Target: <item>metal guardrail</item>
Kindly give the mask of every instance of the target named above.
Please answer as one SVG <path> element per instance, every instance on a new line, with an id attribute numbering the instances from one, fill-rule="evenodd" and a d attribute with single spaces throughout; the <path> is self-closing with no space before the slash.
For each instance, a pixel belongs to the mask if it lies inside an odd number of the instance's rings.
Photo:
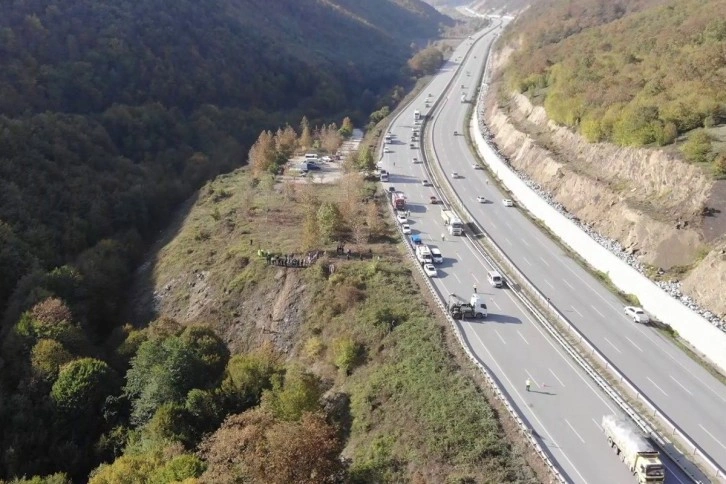
<path id="1" fill-rule="evenodd" d="M 466 215 L 465 219 L 476 226 L 480 233 L 485 236 L 500 258 L 508 267 L 510 271 L 503 270 L 498 263 L 485 252 L 475 239 L 466 234 L 467 237 L 480 254 L 484 258 L 496 269 L 505 274 L 513 272 L 519 281 L 523 281 L 530 292 L 541 300 L 562 322 L 571 333 L 579 338 L 579 343 L 584 344 L 590 352 L 590 356 L 596 356 L 605 364 L 605 368 L 622 382 L 627 385 L 638 401 L 649 407 L 653 414 L 672 428 L 672 435 L 677 435 L 693 449 L 693 455 L 698 454 L 703 461 L 710 466 L 717 479 L 725 480 L 726 476 L 721 468 L 706 455 L 672 422 L 648 399 L 638 390 L 636 386 L 611 363 L 550 301 L 519 269 L 493 240 L 482 226 L 478 224 L 472 215 L 461 202 L 455 190 L 446 177 L 442 175 L 450 190 L 455 196 L 453 203 L 447 200 L 449 206 Z M 592 366 L 558 331 L 529 299 L 523 290 L 513 290 L 515 294 L 549 333 L 618 406 L 647 434 L 651 436 L 656 443 L 673 462 L 688 476 L 696 482 L 701 482 L 682 462 L 682 456 L 671 451 L 669 440 L 654 429 Z M 433 144 L 431 147 L 439 169 L 443 171 Z M 474 106 L 480 105 L 483 92 L 480 88 L 479 96 Z M 424 162 L 428 161 L 426 154 L 422 146 Z M 490 62 L 489 51 L 487 53 L 487 66 Z M 427 165 L 427 171 L 433 174 Z M 477 120 L 480 113 L 477 109 Z M 434 107 L 438 107 L 439 100 Z"/>
<path id="2" fill-rule="evenodd" d="M 444 296 L 432 284 L 415 255 L 413 245 L 403 232 L 401 226 L 397 224 L 398 230 L 404 240 L 409 256 L 418 269 L 429 290 L 434 297 L 437 304 L 445 316 L 453 332 L 468 358 L 483 374 L 488 387 L 502 403 L 511 417 L 517 425 L 521 434 L 529 446 L 542 461 L 551 473 L 554 482 L 563 483 L 567 482 L 557 467 L 552 461 L 549 454 L 543 449 L 532 433 L 530 428 L 523 420 L 510 400 L 498 385 L 487 367 L 481 363 L 473 353 L 470 347 L 463 337 L 459 327 L 449 313 L 444 301 Z M 425 117 L 421 125 L 420 146 L 421 156 L 424 161 L 426 156 L 424 146 L 424 132 L 427 122 Z M 390 214 L 395 220 L 395 212 L 393 207 L 390 203 L 386 203 Z M 441 101 L 441 97 L 433 103 L 430 113 L 434 112 Z M 391 124 L 398 120 L 405 110 L 402 110 L 392 118 Z M 446 86 L 447 91 L 456 76 L 453 76 L 451 81 Z M 468 49 L 465 59 L 470 55 L 472 49 Z M 463 61 L 457 69 L 457 73 L 464 63 Z M 427 164 L 424 163 L 425 169 L 429 170 Z M 481 35 L 475 42 L 480 41 Z M 491 31 L 491 29 L 481 36 Z"/>
<path id="3" fill-rule="evenodd" d="M 462 204 L 457 203 L 460 212 L 465 213 L 469 222 L 475 225 L 488 240 L 499 256 L 516 275 L 518 280 L 523 281 L 531 293 L 547 306 L 550 311 L 560 320 L 568 331 L 578 338 L 578 343 L 585 345 L 591 356 L 597 357 L 605 366 L 606 370 L 618 379 L 620 383 L 625 384 L 635 396 L 637 401 L 647 406 L 652 414 L 672 429 L 671 436 L 676 435 L 693 450 L 693 455 L 699 457 L 705 464 L 709 466 L 717 479 L 726 480 L 726 472 L 715 463 L 676 425 L 651 402 L 625 375 L 590 342 L 588 338 L 577 329 L 568 318 L 555 307 L 551 302 L 519 269 L 493 240 L 482 226 L 477 223 L 473 217 Z M 696 482 L 700 479 L 682 464 L 682 456 L 672 453 L 668 444 L 672 442 L 658 432 L 629 405 L 625 401 L 619 393 L 608 384 L 610 390 L 606 390 L 599 382 L 597 383 L 608 393 L 615 392 L 618 397 L 614 399 L 642 430 L 651 436 L 668 457 L 676 463 L 682 471 Z M 482 102 L 483 90 L 478 99 L 477 106 Z M 479 122 L 481 114 L 477 109 L 476 115 Z M 547 328 L 550 333 L 558 331 L 553 328 Z M 629 406 L 626 408 L 620 405 L 620 401 Z M 547 320 L 546 325 L 551 326 Z M 452 186 L 450 190 L 455 191 Z M 561 334 L 558 339 L 562 338 Z"/>

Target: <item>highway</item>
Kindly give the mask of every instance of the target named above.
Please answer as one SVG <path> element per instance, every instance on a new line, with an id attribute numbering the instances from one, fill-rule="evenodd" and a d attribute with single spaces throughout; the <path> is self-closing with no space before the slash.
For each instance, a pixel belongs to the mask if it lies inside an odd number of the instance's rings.
<path id="1" fill-rule="evenodd" d="M 463 136 L 453 136 L 453 130 L 464 131 L 467 105 L 460 102 L 462 83 L 470 100 L 485 59 L 485 49 L 495 36 L 493 32 L 477 38 L 471 55 L 464 57 L 472 42 L 464 42 L 418 97 L 398 115 L 390 127 L 395 140 L 383 157 L 382 164 L 391 174 L 388 185 L 406 194 L 412 230 L 428 243 L 441 249 L 445 259 L 432 283 L 445 301 L 452 292 L 467 300 L 474 289 L 486 300 L 490 314 L 486 319 L 459 322 L 465 339 L 482 364 L 486 365 L 532 431 L 569 481 L 587 483 L 631 482 L 635 479 L 610 449 L 599 425 L 602 416 L 620 411 L 585 373 L 557 345 L 531 317 L 510 290 L 492 288 L 486 281 L 487 264 L 466 237 L 440 236 L 445 231 L 439 205 L 431 205 L 428 197 L 443 195 L 434 188 L 422 186 L 422 179 L 432 180 L 424 164 L 412 162 L 413 158 L 422 159 L 420 143 L 410 148 L 414 109 L 429 115 L 425 103 L 443 96 L 441 108 L 424 132 L 431 135 L 436 154 L 448 175 L 455 170 L 464 177 L 450 180 L 467 208 L 487 230 L 492 229 L 492 237 L 518 265 L 541 288 L 552 292 L 551 300 L 569 314 L 581 313 L 583 331 L 592 324 L 611 342 L 617 364 L 641 363 L 639 369 L 621 367 L 658 382 L 672 374 L 681 379 L 661 389 L 674 392 L 673 385 L 693 385 L 682 373 L 670 373 L 669 366 L 692 372 L 706 383 L 713 383 L 705 373 L 656 333 L 631 323 L 622 315 L 620 303 L 565 255 L 515 208 L 506 208 L 501 203 L 502 196 L 491 183 L 487 184 L 485 173 L 472 167 L 476 162 Z M 691 482 L 675 465 L 664 457 L 668 482 Z M 669 350 L 654 361 L 649 351 L 653 344 Z M 680 364 L 668 363 L 661 371 L 643 371 L 644 367 L 654 368 L 667 357 Z M 709 392 L 714 403 L 726 395 L 715 385 Z M 483 204 L 476 201 L 476 195 L 485 195 L 492 203 Z M 712 416 L 692 413 L 694 421 Z M 527 378 L 532 381 L 531 392 L 524 389 Z M 642 352 L 634 348 L 628 339 L 641 346 Z M 681 413 L 687 413 L 691 406 L 683 405 Z M 723 424 L 704 420 L 717 428 Z M 703 412 L 711 412 L 711 406 L 705 406 Z M 605 340 L 595 340 L 599 347 Z"/>

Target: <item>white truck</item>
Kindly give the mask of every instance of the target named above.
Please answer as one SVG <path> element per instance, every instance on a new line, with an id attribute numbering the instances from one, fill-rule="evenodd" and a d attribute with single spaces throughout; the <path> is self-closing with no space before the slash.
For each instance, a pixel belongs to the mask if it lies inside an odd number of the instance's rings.
<path id="1" fill-rule="evenodd" d="M 444 223 L 448 228 L 449 235 L 456 235 L 458 236 L 463 234 L 463 225 L 462 221 L 458 218 L 452 210 L 443 208 L 441 212 Z"/>
<path id="2" fill-rule="evenodd" d="M 607 437 L 609 444 L 636 477 L 639 484 L 650 484 L 663 483 L 665 478 L 664 467 L 660 459 L 659 452 L 653 445 L 630 421 L 611 415 L 607 415 L 602 417 L 602 428 Z"/>
<path id="3" fill-rule="evenodd" d="M 419 121 L 421 118 L 421 114 L 419 110 L 415 110 L 414 113 L 414 122 Z"/>
<path id="4" fill-rule="evenodd" d="M 433 260 L 430 248 L 424 244 L 420 244 L 422 245 L 417 245 L 415 250 L 417 259 L 421 264 L 433 263 Z"/>

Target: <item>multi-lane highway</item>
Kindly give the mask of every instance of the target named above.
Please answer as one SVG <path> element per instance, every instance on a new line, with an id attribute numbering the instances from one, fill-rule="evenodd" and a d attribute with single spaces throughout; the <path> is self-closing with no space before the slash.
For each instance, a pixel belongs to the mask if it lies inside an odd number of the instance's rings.
<path id="1" fill-rule="evenodd" d="M 486 320 L 461 322 L 460 327 L 473 352 L 490 369 L 502 388 L 567 478 L 574 482 L 598 483 L 629 482 L 633 477 L 609 448 L 599 425 L 602 415 L 620 411 L 593 382 L 556 344 L 529 315 L 509 290 L 492 288 L 486 281 L 487 264 L 466 237 L 441 236 L 445 231 L 439 205 L 429 204 L 430 195 L 442 196 L 435 187 L 424 187 L 421 181 L 433 179 L 426 166 L 411 160 L 423 158 L 419 142 L 410 148 L 414 109 L 430 116 L 424 133 L 430 133 L 435 154 L 448 178 L 454 170 L 463 177 L 449 180 L 456 193 L 478 221 L 530 279 L 551 297 L 552 302 L 570 315 L 579 316 L 572 321 L 585 332 L 594 327 L 601 336 L 592 338 L 602 351 L 611 348 L 613 360 L 651 398 L 653 391 L 673 392 L 676 384 L 687 397 L 690 391 L 692 404 L 699 390 L 710 394 L 710 403 L 703 404 L 701 415 L 691 413 L 691 405 L 671 407 L 667 398 L 657 404 L 664 410 L 677 409 L 684 423 L 701 424 L 707 433 L 721 426 L 712 406 L 726 397 L 722 386 L 664 339 L 647 328 L 635 326 L 622 316 L 619 302 L 552 243 L 515 208 L 504 207 L 493 183 L 487 183 L 484 171 L 473 168 L 476 163 L 463 136 L 453 136 L 454 129 L 461 133 L 465 130 L 466 104 L 461 103 L 462 86 L 469 100 L 475 92 L 475 83 L 485 61 L 485 51 L 495 35 L 496 29 L 461 45 L 430 84 L 391 124 L 394 139 L 383 159 L 384 167 L 391 173 L 389 185 L 406 194 L 412 229 L 428 243 L 440 248 L 445 258 L 432 282 L 445 300 L 452 292 L 468 300 L 475 288 L 489 306 L 490 315 Z M 664 459 L 670 482 L 689 482 L 672 462 Z M 492 203 L 478 203 L 477 195 L 485 196 Z M 641 378 L 656 385 L 643 389 Z M 524 389 L 527 378 L 532 381 L 531 392 Z M 656 359 L 652 354 L 655 347 L 659 354 Z M 441 97 L 439 105 L 433 103 Z"/>

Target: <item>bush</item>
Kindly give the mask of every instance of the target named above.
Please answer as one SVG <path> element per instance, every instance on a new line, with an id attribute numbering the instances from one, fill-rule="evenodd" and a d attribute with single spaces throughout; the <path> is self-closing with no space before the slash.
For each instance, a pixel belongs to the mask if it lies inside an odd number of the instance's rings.
<path id="1" fill-rule="evenodd" d="M 343 338 L 336 341 L 333 349 L 334 359 L 334 364 L 338 369 L 348 375 L 358 363 L 362 352 L 362 348 L 360 344 L 350 338 Z"/>
<path id="2" fill-rule="evenodd" d="M 693 131 L 689 136 L 687 141 L 682 145 L 681 150 L 686 158 L 688 160 L 695 163 L 703 163 L 709 161 L 709 157 L 711 152 L 711 138 L 703 129 L 699 129 Z"/>

